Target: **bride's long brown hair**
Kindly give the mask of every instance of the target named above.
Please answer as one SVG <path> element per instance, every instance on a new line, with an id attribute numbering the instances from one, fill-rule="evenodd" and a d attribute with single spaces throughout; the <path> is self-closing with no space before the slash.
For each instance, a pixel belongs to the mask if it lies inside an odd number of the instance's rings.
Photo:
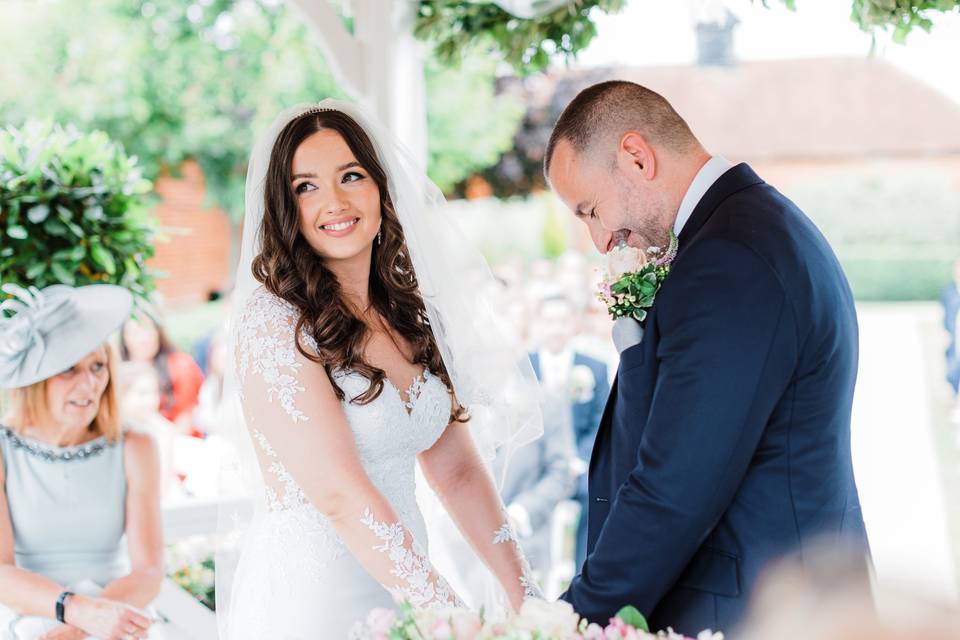
<path id="1" fill-rule="evenodd" d="M 280 133 L 272 150 L 265 182 L 263 223 L 259 232 L 262 250 L 252 263 L 253 275 L 270 292 L 294 305 L 300 312 L 295 332 L 297 349 L 305 357 L 324 366 L 338 399 L 343 400 L 346 396 L 332 375 L 338 368 L 355 371 L 371 381 L 369 389 L 352 401 L 357 404 L 369 404 L 382 393 L 386 376 L 384 371 L 369 364 L 364 358 L 363 349 L 369 335 L 368 327 L 347 303 L 337 279 L 303 237 L 299 227 L 298 200 L 292 185 L 292 165 L 294 153 L 306 138 L 323 129 L 337 131 L 379 188 L 382 221 L 380 242 L 374 244 L 369 284 L 371 305 L 395 332 L 404 338 L 413 349 L 415 363 L 428 367 L 452 391 L 452 384 L 433 335 L 399 220 L 390 197 L 386 174 L 369 137 L 356 121 L 340 111 L 329 110 L 304 115 L 291 121 Z M 317 353 L 305 348 L 300 339 L 302 330 L 311 335 L 317 343 Z M 467 411 L 456 403 L 450 419 L 463 422 L 467 419 Z"/>

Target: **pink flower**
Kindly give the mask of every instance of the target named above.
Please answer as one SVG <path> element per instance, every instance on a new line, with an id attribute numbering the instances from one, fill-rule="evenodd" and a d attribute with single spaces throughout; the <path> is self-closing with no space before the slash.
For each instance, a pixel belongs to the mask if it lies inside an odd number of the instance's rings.
<path id="1" fill-rule="evenodd" d="M 397 621 L 396 613 L 392 610 L 383 608 L 372 609 L 368 615 L 366 622 L 371 632 L 380 635 L 387 635 Z"/>
<path id="2" fill-rule="evenodd" d="M 446 620 L 437 620 L 430 628 L 431 637 L 437 640 L 449 640 L 453 633 L 450 623 Z"/>
<path id="3" fill-rule="evenodd" d="M 482 623 L 479 616 L 475 613 L 467 611 L 461 611 L 454 615 L 452 619 L 453 635 L 456 640 L 474 640 L 480 632 L 482 627 Z"/>

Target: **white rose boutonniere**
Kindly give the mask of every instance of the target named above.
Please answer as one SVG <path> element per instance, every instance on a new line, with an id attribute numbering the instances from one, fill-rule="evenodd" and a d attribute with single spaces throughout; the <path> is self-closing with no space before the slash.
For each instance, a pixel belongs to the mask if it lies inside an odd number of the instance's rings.
<path id="1" fill-rule="evenodd" d="M 607 253 L 608 264 L 607 269 L 599 285 L 598 298 L 606 305 L 611 317 L 615 319 L 629 317 L 641 322 L 646 319 L 647 311 L 653 304 L 660 287 L 668 275 L 678 247 L 676 236 L 671 231 L 669 247 L 665 250 L 659 247 L 651 247 L 644 251 L 622 243 Z"/>

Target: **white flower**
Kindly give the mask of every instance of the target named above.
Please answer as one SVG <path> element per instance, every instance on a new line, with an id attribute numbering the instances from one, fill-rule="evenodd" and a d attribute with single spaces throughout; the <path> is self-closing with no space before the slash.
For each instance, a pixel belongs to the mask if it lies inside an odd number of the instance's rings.
<path id="1" fill-rule="evenodd" d="M 579 615 L 575 613 L 571 605 L 565 601 L 549 602 L 542 600 L 531 598 L 525 601 L 517 617 L 512 620 L 511 626 L 517 631 L 538 631 L 541 636 L 563 638 L 572 637 L 577 631 L 579 620 Z"/>
<path id="2" fill-rule="evenodd" d="M 569 385 L 573 403 L 580 403 L 587 402 L 593 399 L 596 382 L 594 375 L 590 368 L 584 365 L 576 365 L 571 369 L 569 380 Z"/>
<path id="3" fill-rule="evenodd" d="M 627 274 L 635 272 L 647 264 L 648 260 L 647 255 L 642 250 L 623 244 L 621 244 L 607 252 L 607 271 L 612 280 L 616 280 Z"/>
<path id="4" fill-rule="evenodd" d="M 383 608 L 378 608 L 369 612 L 366 620 L 368 628 L 375 634 L 387 635 L 397 621 L 396 613 L 392 610 Z"/>

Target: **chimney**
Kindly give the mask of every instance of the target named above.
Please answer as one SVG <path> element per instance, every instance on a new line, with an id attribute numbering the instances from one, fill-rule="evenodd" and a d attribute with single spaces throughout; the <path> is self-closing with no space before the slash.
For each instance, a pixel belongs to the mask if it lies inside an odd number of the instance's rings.
<path id="1" fill-rule="evenodd" d="M 697 64 L 701 66 L 709 66 L 730 67 L 735 65 L 733 31 L 739 21 L 733 13 L 726 9 L 721 18 L 707 21 L 703 19 L 696 24 L 697 42 Z"/>

